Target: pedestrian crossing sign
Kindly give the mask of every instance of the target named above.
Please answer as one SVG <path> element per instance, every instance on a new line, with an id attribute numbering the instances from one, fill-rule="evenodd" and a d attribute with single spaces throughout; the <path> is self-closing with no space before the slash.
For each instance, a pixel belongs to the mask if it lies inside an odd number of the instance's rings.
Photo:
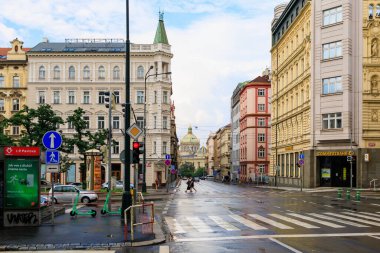
<path id="1" fill-rule="evenodd" d="M 55 150 L 47 150 L 46 153 L 46 164 L 59 164 L 60 162 L 60 156 L 59 151 Z"/>

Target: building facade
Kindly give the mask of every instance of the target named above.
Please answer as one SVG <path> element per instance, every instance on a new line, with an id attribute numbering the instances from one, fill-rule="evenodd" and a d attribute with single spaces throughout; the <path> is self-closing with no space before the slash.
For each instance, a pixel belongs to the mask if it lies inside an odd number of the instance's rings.
<path id="1" fill-rule="evenodd" d="M 269 159 L 270 155 L 269 144 L 269 139 L 271 135 L 270 126 L 270 111 L 271 111 L 269 102 L 270 94 L 270 84 L 269 75 L 264 75 L 256 78 L 245 85 L 240 92 L 240 149 L 241 153 L 240 157 L 241 175 L 241 181 L 244 182 L 257 180 L 259 177 L 261 181 L 268 175 L 269 167 Z"/>
<path id="2" fill-rule="evenodd" d="M 206 162 L 207 150 L 203 145 L 201 148 L 199 138 L 194 135 L 192 131 L 192 127 L 190 126 L 187 133 L 184 137 L 182 137 L 180 141 L 179 152 L 179 167 L 187 163 L 194 165 L 194 169 L 196 170 L 200 168 L 203 168 L 206 172 Z"/>
<path id="3" fill-rule="evenodd" d="M 0 48 L 0 120 L 11 117 L 15 113 L 23 109 L 23 107 L 26 103 L 27 99 L 27 58 L 26 53 L 30 48 L 23 48 L 23 42 L 16 38 L 11 42 L 11 48 Z M 9 136 L 16 140 L 21 133 L 22 129 L 18 126 L 9 126 L 3 131 Z"/>
<path id="4" fill-rule="evenodd" d="M 230 159 L 231 151 L 231 123 L 219 129 L 215 134 L 214 139 L 214 176 L 219 180 L 230 180 L 231 176 L 231 157 Z"/>
<path id="5" fill-rule="evenodd" d="M 115 143 L 112 147 L 111 159 L 112 163 L 111 175 L 117 179 L 124 178 L 124 166 L 119 158 L 121 151 L 125 149 L 123 136 L 124 122 L 122 107 L 122 103 L 125 99 L 125 42 L 121 40 L 106 39 L 102 40 L 92 39 L 68 39 L 64 42 L 52 43 L 47 40 L 37 45 L 28 52 L 29 62 L 28 95 L 28 107 L 35 108 L 41 104 L 48 103 L 52 105 L 54 111 L 64 119 L 73 114 L 74 110 L 80 107 L 86 112 L 84 118 L 87 123 L 88 130 L 94 133 L 99 129 L 108 128 L 108 110 L 105 106 L 104 92 L 112 91 L 115 96 L 115 107 L 112 111 L 112 132 Z M 172 58 L 171 47 L 168 42 L 161 14 L 153 44 L 131 44 L 131 58 L 130 99 L 133 110 L 136 117 L 131 116 L 131 124 L 135 123 L 144 130 L 144 104 L 146 96 L 146 140 L 145 144 L 146 154 L 146 178 L 147 186 L 151 186 L 157 178 L 162 184 L 166 182 L 166 172 L 164 162 L 165 154 L 171 154 L 171 104 L 172 84 L 169 74 L 162 74 L 170 71 Z M 70 156 L 75 163 L 66 176 L 66 181 L 80 181 L 79 166 L 81 162 L 76 149 Z M 71 136 L 75 130 L 68 123 L 60 127 L 64 135 Z M 106 180 L 108 173 L 106 167 L 102 165 L 102 181 Z M 156 76 L 145 77 L 151 65 Z M 131 180 L 134 175 L 131 171 Z M 142 142 L 142 137 L 138 140 Z"/>
<path id="6" fill-rule="evenodd" d="M 214 139 L 215 135 L 214 133 L 210 133 L 207 139 L 206 144 L 207 153 L 206 157 L 207 163 L 206 169 L 207 167 L 207 175 L 214 175 L 214 171 L 215 165 L 214 166 L 215 154 Z"/>

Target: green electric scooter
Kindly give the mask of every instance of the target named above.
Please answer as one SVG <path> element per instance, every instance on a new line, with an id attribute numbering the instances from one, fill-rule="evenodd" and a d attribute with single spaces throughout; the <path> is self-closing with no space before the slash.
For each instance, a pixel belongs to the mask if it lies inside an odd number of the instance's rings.
<path id="1" fill-rule="evenodd" d="M 114 214 L 121 215 L 121 207 L 118 207 L 120 208 L 116 211 L 113 211 L 109 210 L 108 204 L 110 200 L 111 192 L 111 190 L 108 190 L 108 193 L 107 193 L 105 202 L 103 207 L 100 212 L 101 212 L 102 215 L 109 214 Z"/>
<path id="2" fill-rule="evenodd" d="M 70 216 L 74 216 L 78 215 L 89 216 L 95 217 L 97 213 L 96 210 L 92 209 L 87 211 L 79 211 L 77 207 L 79 200 L 80 193 L 78 192 L 77 196 L 76 196 L 72 210 L 70 213 Z"/>

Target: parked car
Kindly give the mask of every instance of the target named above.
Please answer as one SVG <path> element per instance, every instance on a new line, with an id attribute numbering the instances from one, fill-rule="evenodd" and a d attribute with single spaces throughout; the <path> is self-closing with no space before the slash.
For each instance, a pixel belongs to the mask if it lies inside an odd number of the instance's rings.
<path id="1" fill-rule="evenodd" d="M 51 205 L 51 201 L 50 201 L 48 196 L 42 195 L 40 197 L 40 207 L 49 206 Z"/>
<path id="2" fill-rule="evenodd" d="M 79 191 L 79 200 L 83 203 L 88 203 L 93 202 L 98 200 L 98 195 L 93 191 L 89 191 L 80 189 L 73 185 L 57 185 L 59 186 L 54 186 L 54 200 L 53 198 L 54 203 L 69 202 L 73 202 Z M 52 196 L 52 189 L 50 189 L 49 194 L 50 199 Z"/>
<path id="3" fill-rule="evenodd" d="M 207 178 L 205 176 L 201 176 L 200 178 L 201 180 L 205 180 Z"/>
<path id="4" fill-rule="evenodd" d="M 206 179 L 214 179 L 214 176 L 212 175 L 208 175 L 207 174 Z"/>
<path id="5" fill-rule="evenodd" d="M 124 186 L 124 185 L 123 181 L 118 181 L 120 180 L 116 181 L 114 188 L 115 189 L 119 189 L 123 190 Z M 102 189 L 108 189 L 108 182 L 106 182 L 102 184 Z M 131 182 L 130 187 L 131 188 L 135 187 L 134 186 Z"/>
<path id="6" fill-rule="evenodd" d="M 40 183 L 41 188 L 51 188 L 52 185 L 50 184 L 52 183 L 46 180 L 42 179 L 41 178 Z"/>
<path id="7" fill-rule="evenodd" d="M 194 177 L 194 182 L 199 182 L 200 180 L 200 178 L 198 177 Z"/>
<path id="8" fill-rule="evenodd" d="M 77 182 L 73 182 L 68 184 L 69 185 L 73 185 L 80 189 L 84 188 L 83 187 L 83 183 Z"/>

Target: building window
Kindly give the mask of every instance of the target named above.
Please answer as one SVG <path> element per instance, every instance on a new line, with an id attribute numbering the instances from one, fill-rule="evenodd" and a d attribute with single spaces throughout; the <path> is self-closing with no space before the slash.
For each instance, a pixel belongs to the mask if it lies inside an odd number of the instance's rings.
<path id="1" fill-rule="evenodd" d="M 265 156 L 265 149 L 261 147 L 258 149 L 258 157 L 260 158 L 264 158 Z"/>
<path id="2" fill-rule="evenodd" d="M 144 91 L 137 91 L 137 104 L 143 104 L 144 102 Z"/>
<path id="3" fill-rule="evenodd" d="M 163 102 L 164 104 L 168 104 L 168 91 L 163 91 Z"/>
<path id="4" fill-rule="evenodd" d="M 142 117 L 137 117 L 136 119 L 137 123 L 136 121 L 137 126 L 141 129 L 144 129 L 144 118 Z"/>
<path id="5" fill-rule="evenodd" d="M 117 66 L 116 65 L 113 69 L 113 79 L 115 80 L 119 80 L 120 78 L 120 68 Z"/>
<path id="6" fill-rule="evenodd" d="M 154 103 L 157 103 L 157 91 L 154 91 Z"/>
<path id="7" fill-rule="evenodd" d="M 39 71 L 39 79 L 45 79 L 45 67 L 44 66 L 40 66 Z"/>
<path id="8" fill-rule="evenodd" d="M 0 111 L 5 111 L 5 103 L 4 99 L 0 99 Z"/>
<path id="9" fill-rule="evenodd" d="M 105 127 L 105 120 L 104 116 L 98 116 L 98 129 L 104 129 Z"/>
<path id="10" fill-rule="evenodd" d="M 157 116 L 154 116 L 154 122 L 153 120 L 154 124 L 154 129 L 158 128 L 157 127 Z"/>
<path id="11" fill-rule="evenodd" d="M 119 129 L 120 127 L 120 117 L 118 116 L 113 116 L 112 127 L 114 129 Z"/>
<path id="12" fill-rule="evenodd" d="M 265 118 L 258 118 L 258 126 L 265 126 Z"/>
<path id="13" fill-rule="evenodd" d="M 46 92 L 44 91 L 39 91 L 38 94 L 38 103 L 41 104 L 45 104 L 46 102 Z"/>
<path id="14" fill-rule="evenodd" d="M 84 91 L 83 94 L 83 104 L 90 104 L 90 91 Z"/>
<path id="15" fill-rule="evenodd" d="M 114 97 L 114 102 L 115 104 L 119 104 L 120 102 L 120 92 L 118 91 L 113 91 Z"/>
<path id="16" fill-rule="evenodd" d="M 89 116 L 83 116 L 83 120 L 85 123 L 85 128 L 88 129 L 90 128 L 90 121 Z"/>
<path id="17" fill-rule="evenodd" d="M 4 76 L 0 75 L 0 87 L 4 87 L 5 86 L 4 83 Z"/>
<path id="18" fill-rule="evenodd" d="M 19 111 L 20 109 L 19 99 L 12 99 L 12 111 Z"/>
<path id="19" fill-rule="evenodd" d="M 60 104 L 60 91 L 53 91 L 53 104 Z"/>
<path id="20" fill-rule="evenodd" d="M 329 78 L 323 79 L 323 94 L 332 94 L 340 92 L 342 92 L 342 77 L 332 77 L 334 78 Z"/>
<path id="21" fill-rule="evenodd" d="M 74 104 L 75 102 L 75 91 L 71 91 L 73 90 L 69 91 L 68 92 L 68 104 Z"/>
<path id="22" fill-rule="evenodd" d="M 343 56 L 342 55 L 342 42 L 340 41 L 336 42 L 334 42 L 326 44 L 323 45 L 323 59 L 330 59 Z"/>
<path id="23" fill-rule="evenodd" d="M 374 8 L 373 4 L 370 4 L 369 7 L 369 11 L 368 9 L 369 13 L 369 18 L 372 19 L 373 18 L 373 14 Z"/>
<path id="24" fill-rule="evenodd" d="M 167 116 L 163 116 L 163 129 L 167 129 L 167 123 L 168 117 Z"/>
<path id="25" fill-rule="evenodd" d="M 340 113 L 330 113 L 328 114 L 324 114 L 322 115 L 323 125 L 323 129 L 338 129 L 342 128 L 342 114 Z"/>
<path id="26" fill-rule="evenodd" d="M 144 70 L 143 66 L 139 66 L 137 69 L 137 78 L 141 79 L 144 78 Z"/>
<path id="27" fill-rule="evenodd" d="M 13 76 L 13 88 L 19 88 L 20 86 L 20 77 L 18 76 Z"/>
<path id="28" fill-rule="evenodd" d="M 113 141 L 112 152 L 114 154 L 119 154 L 120 150 L 120 147 L 119 142 L 115 141 L 114 143 Z"/>
<path id="29" fill-rule="evenodd" d="M 156 154 L 157 152 L 157 143 L 155 140 L 153 143 L 153 154 Z"/>
<path id="30" fill-rule="evenodd" d="M 162 154 L 167 154 L 167 142 L 164 141 L 162 144 Z"/>
<path id="31" fill-rule="evenodd" d="M 376 7 L 376 17 L 379 17 L 380 15 L 380 4 L 377 4 Z"/>
<path id="32" fill-rule="evenodd" d="M 70 66 L 69 69 L 69 79 L 75 79 L 75 70 L 74 66 Z"/>
<path id="33" fill-rule="evenodd" d="M 68 129 L 74 129 L 74 125 L 72 121 L 68 121 Z"/>
<path id="34" fill-rule="evenodd" d="M 265 104 L 258 104 L 258 111 L 265 111 Z"/>
<path id="35" fill-rule="evenodd" d="M 19 135 L 20 134 L 19 127 L 20 126 L 12 126 L 12 134 L 15 135 Z"/>
<path id="36" fill-rule="evenodd" d="M 85 66 L 83 70 L 83 78 L 86 79 L 90 79 L 90 68 L 87 66 Z"/>
<path id="37" fill-rule="evenodd" d="M 54 79 L 60 79 L 60 70 L 59 66 L 55 66 L 54 69 L 54 76 L 53 74 Z"/>
<path id="38" fill-rule="evenodd" d="M 258 96 L 265 96 L 265 89 L 258 89 Z"/>
<path id="39" fill-rule="evenodd" d="M 265 165 L 264 164 L 260 164 L 259 166 L 258 164 L 258 170 L 260 174 L 264 174 L 265 172 Z"/>
<path id="40" fill-rule="evenodd" d="M 105 79 L 105 70 L 104 66 L 100 66 L 98 70 L 98 79 Z"/>
<path id="41" fill-rule="evenodd" d="M 329 25 L 337 23 L 342 21 L 342 8 L 341 6 L 335 8 L 323 11 L 323 25 Z"/>
<path id="42" fill-rule="evenodd" d="M 105 102 L 105 96 L 104 91 L 100 91 L 98 94 L 98 104 L 104 104 Z"/>
<path id="43" fill-rule="evenodd" d="M 265 134 L 263 133 L 258 133 L 258 142 L 265 142 Z"/>

